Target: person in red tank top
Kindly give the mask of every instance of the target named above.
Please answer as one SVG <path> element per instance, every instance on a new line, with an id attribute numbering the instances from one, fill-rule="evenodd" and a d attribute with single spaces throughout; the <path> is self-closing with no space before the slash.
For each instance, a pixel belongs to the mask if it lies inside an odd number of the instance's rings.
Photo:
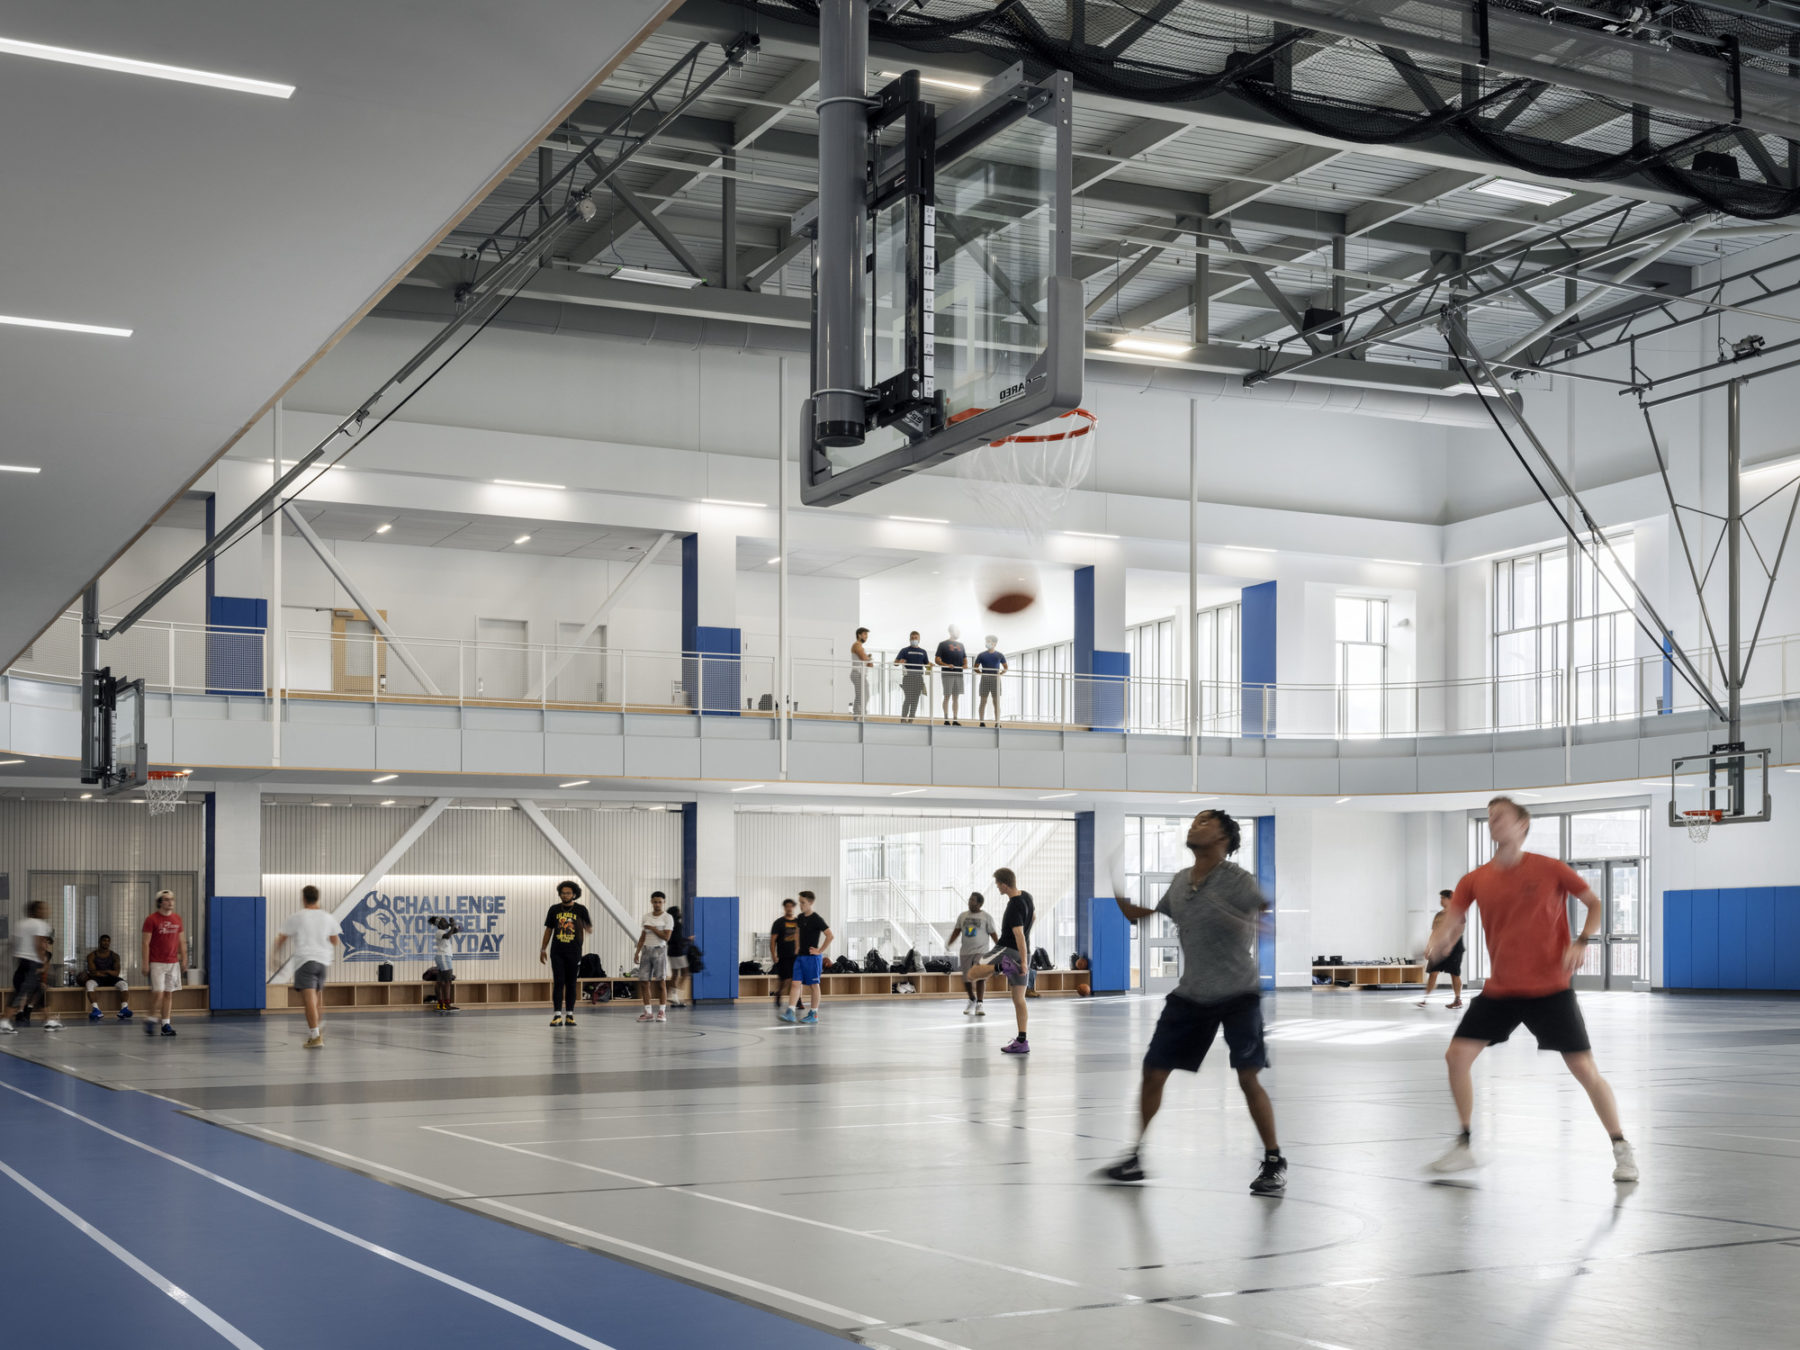
<path id="1" fill-rule="evenodd" d="M 1640 1174 L 1630 1145 L 1623 1134 L 1612 1089 L 1596 1067 L 1581 1011 L 1570 983 L 1602 919 L 1602 902 L 1573 870 L 1558 860 L 1523 851 L 1531 820 L 1529 811 L 1508 797 L 1495 797 L 1488 805 L 1488 828 L 1496 849 L 1493 859 L 1462 878 L 1427 946 L 1427 961 L 1444 957 L 1462 939 L 1470 905 L 1479 905 L 1492 973 L 1460 1022 L 1446 1054 L 1451 1089 L 1461 1122 L 1461 1133 L 1450 1149 L 1430 1165 L 1435 1172 L 1456 1172 L 1478 1165 L 1471 1143 L 1474 1060 L 1490 1045 L 1504 1042 L 1521 1023 L 1533 1033 L 1540 1049 L 1560 1052 L 1571 1073 L 1582 1086 L 1612 1141 L 1615 1182 L 1635 1182 Z M 1571 937 L 1567 907 L 1570 895 L 1586 906 L 1580 937 Z"/>

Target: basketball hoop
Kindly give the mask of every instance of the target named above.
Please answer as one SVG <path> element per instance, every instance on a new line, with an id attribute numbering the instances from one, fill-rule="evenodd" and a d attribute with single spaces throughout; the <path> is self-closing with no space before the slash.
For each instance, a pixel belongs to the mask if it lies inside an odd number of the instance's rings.
<path id="1" fill-rule="evenodd" d="M 1682 810 L 1681 815 L 1690 841 L 1696 843 L 1704 843 L 1708 841 L 1711 827 L 1719 822 L 1724 814 L 1723 810 L 1717 809 Z"/>
<path id="2" fill-rule="evenodd" d="M 150 770 L 146 777 L 145 796 L 149 815 L 154 816 L 173 813 L 182 800 L 191 771 Z"/>
<path id="3" fill-rule="evenodd" d="M 1072 493 L 1090 478 L 1099 436 L 1099 417 L 1083 407 L 973 449 L 955 460 L 948 471 L 967 482 L 966 492 L 995 524 L 1019 530 L 1034 544 L 1042 541 Z"/>

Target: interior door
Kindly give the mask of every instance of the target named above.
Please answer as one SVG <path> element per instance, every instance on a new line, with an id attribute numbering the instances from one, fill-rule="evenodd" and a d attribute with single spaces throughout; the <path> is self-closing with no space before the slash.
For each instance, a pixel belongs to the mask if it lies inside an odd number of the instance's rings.
<path id="1" fill-rule="evenodd" d="M 1181 948 L 1173 922 L 1167 915 L 1155 914 L 1138 923 L 1140 987 L 1144 993 L 1161 994 L 1173 991 L 1181 973 Z M 1140 876 L 1138 905 L 1154 907 L 1166 892 L 1173 878 L 1173 873 L 1145 873 Z"/>
<path id="2" fill-rule="evenodd" d="M 1613 860 L 1607 864 L 1608 887 L 1603 896 L 1605 903 L 1605 932 L 1606 988 L 1630 990 L 1642 976 L 1642 889 L 1643 863 L 1640 859 Z"/>
<path id="3" fill-rule="evenodd" d="M 476 697 L 492 700 L 521 701 L 528 699 L 533 655 L 527 649 L 527 624 L 525 620 L 486 618 L 476 619 L 477 644 L 475 657 Z"/>
<path id="4" fill-rule="evenodd" d="M 1605 925 L 1603 921 L 1600 935 L 1601 939 L 1587 946 L 1582 965 L 1576 971 L 1571 981 L 1573 988 L 1599 990 L 1607 987 L 1606 974 Z M 1568 864 L 1603 902 L 1603 915 L 1606 911 L 1608 864 L 1602 862 L 1576 861 Z M 1571 937 L 1578 936 L 1586 922 L 1586 907 L 1572 896 L 1567 899 Z"/>
<path id="5" fill-rule="evenodd" d="M 551 696 L 556 702 L 579 704 L 603 704 L 607 702 L 604 651 L 606 644 L 606 625 L 600 625 L 579 650 L 574 646 L 585 624 L 564 621 L 558 623 L 557 651 L 551 654 L 552 663 L 568 658 L 553 683 Z"/>

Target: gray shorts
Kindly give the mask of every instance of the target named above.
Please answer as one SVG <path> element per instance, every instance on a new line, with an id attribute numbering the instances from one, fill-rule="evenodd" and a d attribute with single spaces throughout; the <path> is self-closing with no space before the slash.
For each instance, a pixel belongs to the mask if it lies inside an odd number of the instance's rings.
<path id="1" fill-rule="evenodd" d="M 688 971 L 688 960 L 686 955 L 672 957 L 669 963 L 671 974 L 678 976 Z"/>
<path id="2" fill-rule="evenodd" d="M 300 965 L 295 972 L 292 986 L 297 990 L 320 990 L 324 987 L 327 969 L 326 964 L 316 961 L 308 961 Z"/>
<path id="3" fill-rule="evenodd" d="M 641 980 L 659 981 L 668 979 L 669 963 L 666 946 L 645 950 L 638 963 L 637 978 Z"/>
<path id="4" fill-rule="evenodd" d="M 941 692 L 945 695 L 953 695 L 960 696 L 963 692 L 964 674 L 961 670 L 947 669 L 941 672 Z"/>
<path id="5" fill-rule="evenodd" d="M 960 972 L 966 975 L 973 966 L 984 961 L 984 953 L 977 952 L 960 954 L 958 958 Z"/>

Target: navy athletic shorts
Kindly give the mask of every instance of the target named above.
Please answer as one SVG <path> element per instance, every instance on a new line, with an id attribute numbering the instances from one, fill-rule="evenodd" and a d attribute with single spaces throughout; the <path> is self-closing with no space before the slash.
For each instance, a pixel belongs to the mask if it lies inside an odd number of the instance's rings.
<path id="1" fill-rule="evenodd" d="M 1168 998 L 1143 1061 L 1145 1068 L 1196 1072 L 1218 1033 L 1223 1030 L 1232 1069 L 1261 1069 L 1269 1067 L 1259 993 L 1251 992 L 1219 1003 L 1202 1004 L 1172 993 Z"/>

